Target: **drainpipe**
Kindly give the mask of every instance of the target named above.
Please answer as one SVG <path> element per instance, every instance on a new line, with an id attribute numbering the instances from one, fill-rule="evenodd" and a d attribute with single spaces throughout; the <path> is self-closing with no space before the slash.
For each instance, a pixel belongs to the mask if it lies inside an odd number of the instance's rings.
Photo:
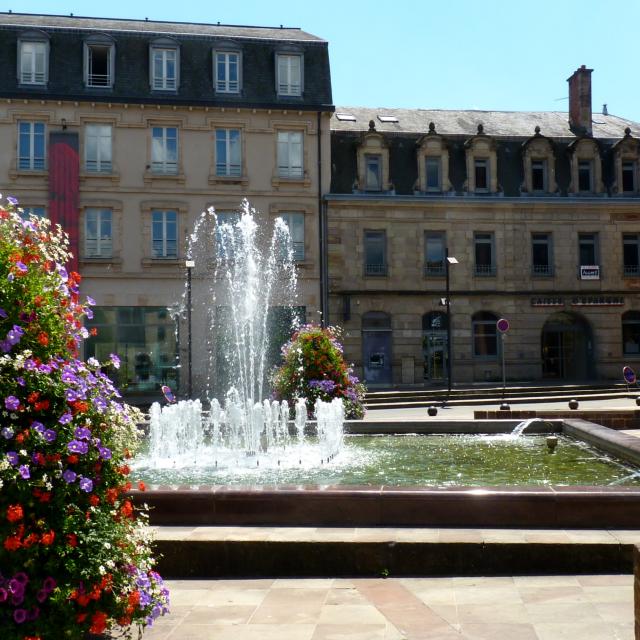
<path id="1" fill-rule="evenodd" d="M 322 186 L 322 152 L 321 123 L 322 111 L 317 111 L 317 138 L 318 192 L 318 209 L 319 217 L 318 221 L 319 241 L 319 285 L 321 320 L 321 326 L 325 327 L 329 325 L 328 282 L 327 227 L 325 204 L 323 201 Z"/>

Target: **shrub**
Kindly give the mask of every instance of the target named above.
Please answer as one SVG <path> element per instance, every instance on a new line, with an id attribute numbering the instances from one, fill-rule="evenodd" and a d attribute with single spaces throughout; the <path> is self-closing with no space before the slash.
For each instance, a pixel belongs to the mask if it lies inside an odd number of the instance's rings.
<path id="1" fill-rule="evenodd" d="M 364 414 L 363 400 L 366 390 L 364 385 L 352 373 L 351 369 L 344 360 L 342 347 L 339 341 L 341 331 L 335 327 L 322 328 L 315 325 L 305 325 L 299 329 L 282 349 L 283 363 L 272 375 L 272 384 L 275 397 L 280 400 L 286 399 L 291 404 L 297 397 L 304 397 L 307 402 L 307 409 L 311 411 L 317 398 L 327 402 L 335 398 L 342 398 L 345 406 L 345 417 L 350 418 L 362 418 Z"/>
<path id="2" fill-rule="evenodd" d="M 71 640 L 117 628 L 125 638 L 167 610 L 169 595 L 156 571 L 146 527 L 146 513 L 135 510 L 128 495 L 130 489 L 128 460 L 138 447 L 137 424 L 139 412 L 121 402 L 119 393 L 95 359 L 83 362 L 76 358 L 82 338 L 87 336 L 81 318 L 91 316 L 92 299 L 80 303 L 79 292 L 80 275 L 66 272 L 67 240 L 62 231 L 35 217 L 23 222 L 11 198 L 8 206 L 0 209 L 0 627 L 2 640 Z M 115 354 L 107 365 L 120 365 Z"/>

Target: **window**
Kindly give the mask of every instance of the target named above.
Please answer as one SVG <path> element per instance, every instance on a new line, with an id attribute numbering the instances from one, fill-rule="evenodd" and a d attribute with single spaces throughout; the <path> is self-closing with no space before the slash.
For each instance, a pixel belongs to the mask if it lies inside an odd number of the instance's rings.
<path id="1" fill-rule="evenodd" d="M 94 357 L 101 361 L 109 360 L 109 353 L 117 353 L 120 357 L 122 367 L 109 373 L 119 387 L 134 393 L 147 392 L 158 395 L 160 385 L 166 384 L 175 389 L 178 385 L 177 350 L 177 340 L 174 321 L 165 307 L 97 307 L 93 309 L 94 315 L 92 319 L 87 318 L 85 324 L 88 329 L 96 328 L 98 333 L 85 341 L 85 358 Z"/>
<path id="2" fill-rule="evenodd" d="M 364 238 L 365 276 L 385 276 L 387 273 L 386 248 L 386 231 L 365 231 Z"/>
<path id="3" fill-rule="evenodd" d="M 531 160 L 531 169 L 532 191 L 535 192 L 547 192 L 547 181 L 546 160 Z"/>
<path id="4" fill-rule="evenodd" d="M 494 276 L 496 272 L 494 252 L 494 234 L 490 232 L 477 232 L 474 234 L 475 256 L 475 276 Z"/>
<path id="5" fill-rule="evenodd" d="M 473 343 L 474 357 L 484 359 L 495 359 L 498 355 L 497 322 L 498 318 L 493 314 L 488 312 L 477 312 L 472 318 Z"/>
<path id="6" fill-rule="evenodd" d="M 293 260 L 298 261 L 303 261 L 305 257 L 304 226 L 304 213 L 283 213 L 279 215 L 288 227 L 292 248 L 293 256 Z"/>
<path id="7" fill-rule="evenodd" d="M 105 39 L 101 39 L 94 41 L 86 41 L 84 47 L 85 58 L 84 62 L 85 74 L 85 83 L 87 87 L 112 87 L 114 79 L 114 55 L 115 49 L 113 43 Z"/>
<path id="8" fill-rule="evenodd" d="M 578 192 L 592 192 L 593 190 L 592 162 L 589 161 L 582 160 L 578 162 Z"/>
<path id="9" fill-rule="evenodd" d="M 46 84 L 48 79 L 48 54 L 49 46 L 48 42 L 42 41 L 19 41 L 18 66 L 18 76 L 20 84 Z"/>
<path id="10" fill-rule="evenodd" d="M 623 352 L 626 355 L 631 355 L 640 356 L 640 312 L 636 311 L 628 311 L 622 315 L 622 330 Z"/>
<path id="11" fill-rule="evenodd" d="M 45 136 L 45 123 L 41 122 L 25 122 L 23 121 L 18 123 L 18 170 L 43 170 L 46 168 L 45 155 L 46 151 Z"/>
<path id="12" fill-rule="evenodd" d="M 292 131 L 279 131 L 277 139 L 277 152 L 278 176 L 282 178 L 303 178 L 303 141 L 302 132 Z"/>
<path id="13" fill-rule="evenodd" d="M 112 257 L 112 211 L 108 209 L 96 209 L 92 208 L 85 211 L 85 257 L 90 258 L 108 258 Z"/>
<path id="14" fill-rule="evenodd" d="M 640 275 L 640 234 L 633 233 L 631 234 L 623 234 L 623 272 L 625 276 L 636 276 Z"/>
<path id="15" fill-rule="evenodd" d="M 217 224 L 215 233 L 216 235 L 216 252 L 220 259 L 232 262 L 235 252 L 236 235 L 238 232 L 237 225 L 240 219 L 240 214 L 236 211 L 225 212 L 219 211 L 215 213 Z"/>
<path id="16" fill-rule="evenodd" d="M 176 91 L 178 84 L 178 48 L 162 48 L 155 46 L 151 48 L 151 86 L 153 90 L 159 90 Z"/>
<path id="17" fill-rule="evenodd" d="M 177 215 L 176 211 L 160 211 L 154 210 L 152 213 L 152 257 L 159 259 L 177 259 L 178 255 L 177 250 Z"/>
<path id="18" fill-rule="evenodd" d="M 365 154 L 365 189 L 372 191 L 379 191 L 382 187 L 381 171 L 382 159 L 381 155 L 375 154 Z"/>
<path id="19" fill-rule="evenodd" d="M 552 238 L 550 233 L 532 233 L 532 272 L 534 276 L 549 276 L 553 275 Z"/>
<path id="20" fill-rule="evenodd" d="M 598 244 L 598 233 L 581 233 L 579 236 L 579 266 L 592 265 L 599 265 Z"/>
<path id="21" fill-rule="evenodd" d="M 216 129 L 216 176 L 239 177 L 242 172 L 241 161 L 241 149 L 240 130 L 236 129 Z"/>
<path id="22" fill-rule="evenodd" d="M 151 168 L 153 173 L 160 174 L 178 174 L 178 169 L 177 156 L 178 132 L 176 127 L 152 127 L 152 161 Z"/>
<path id="23" fill-rule="evenodd" d="M 481 192 L 488 191 L 489 187 L 488 168 L 488 160 L 484 159 L 476 158 L 474 162 L 475 176 L 475 190 Z"/>
<path id="24" fill-rule="evenodd" d="M 218 51 L 214 53 L 215 59 L 215 75 L 214 84 L 216 92 L 221 93 L 239 93 L 240 89 L 241 54 L 238 52 L 230 52 Z"/>
<path id="25" fill-rule="evenodd" d="M 426 191 L 437 192 L 442 191 L 441 182 L 441 157 L 426 156 L 425 160 L 426 174 Z"/>
<path id="26" fill-rule="evenodd" d="M 277 93 L 281 96 L 302 96 L 302 63 L 303 59 L 302 55 L 296 54 L 277 54 Z"/>
<path id="27" fill-rule="evenodd" d="M 18 210 L 21 218 L 26 221 L 31 215 L 35 216 L 39 218 L 47 218 L 45 207 L 23 207 Z"/>
<path id="28" fill-rule="evenodd" d="M 445 275 L 445 234 L 442 232 L 431 232 L 429 231 L 424 233 L 425 239 L 425 275 L 430 276 L 441 276 Z"/>
<path id="29" fill-rule="evenodd" d="M 636 191 L 635 179 L 636 169 L 636 163 L 633 161 L 622 161 L 622 191 L 625 193 L 631 193 Z"/>
<path id="30" fill-rule="evenodd" d="M 111 173 L 112 169 L 112 129 L 111 125 L 99 124 L 87 124 L 85 128 L 85 171 L 95 173 Z"/>

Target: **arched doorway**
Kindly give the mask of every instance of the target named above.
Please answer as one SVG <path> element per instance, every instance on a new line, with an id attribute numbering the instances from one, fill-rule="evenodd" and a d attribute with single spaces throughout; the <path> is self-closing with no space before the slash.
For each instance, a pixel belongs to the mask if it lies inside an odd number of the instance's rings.
<path id="1" fill-rule="evenodd" d="M 542 329 L 541 340 L 542 372 L 544 378 L 549 378 L 567 380 L 585 380 L 595 378 L 593 363 L 593 342 L 591 329 L 585 318 L 570 312 L 558 312 L 549 318 Z"/>
<path id="2" fill-rule="evenodd" d="M 390 385 L 392 381 L 392 370 L 391 351 L 392 341 L 391 316 L 385 312 L 377 311 L 372 311 L 364 314 L 362 318 L 363 353 L 363 361 L 364 381 L 371 385 Z"/>
<path id="3" fill-rule="evenodd" d="M 422 320 L 422 335 L 424 378 L 425 381 L 430 381 L 437 382 L 445 380 L 448 374 L 447 349 L 448 332 L 447 327 L 448 319 L 446 313 L 435 311 L 423 315 Z"/>

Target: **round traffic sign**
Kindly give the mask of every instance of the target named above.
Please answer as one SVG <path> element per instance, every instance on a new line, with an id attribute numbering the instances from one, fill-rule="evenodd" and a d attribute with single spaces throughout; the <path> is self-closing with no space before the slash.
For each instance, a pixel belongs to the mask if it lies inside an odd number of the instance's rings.
<path id="1" fill-rule="evenodd" d="M 625 380 L 628 384 L 634 384 L 636 381 L 636 375 L 634 371 L 631 367 L 627 366 L 623 366 L 623 376 Z"/>
<path id="2" fill-rule="evenodd" d="M 510 327 L 509 322 L 506 318 L 502 318 L 497 321 L 496 325 L 498 330 L 502 333 L 506 333 L 509 329 Z"/>

